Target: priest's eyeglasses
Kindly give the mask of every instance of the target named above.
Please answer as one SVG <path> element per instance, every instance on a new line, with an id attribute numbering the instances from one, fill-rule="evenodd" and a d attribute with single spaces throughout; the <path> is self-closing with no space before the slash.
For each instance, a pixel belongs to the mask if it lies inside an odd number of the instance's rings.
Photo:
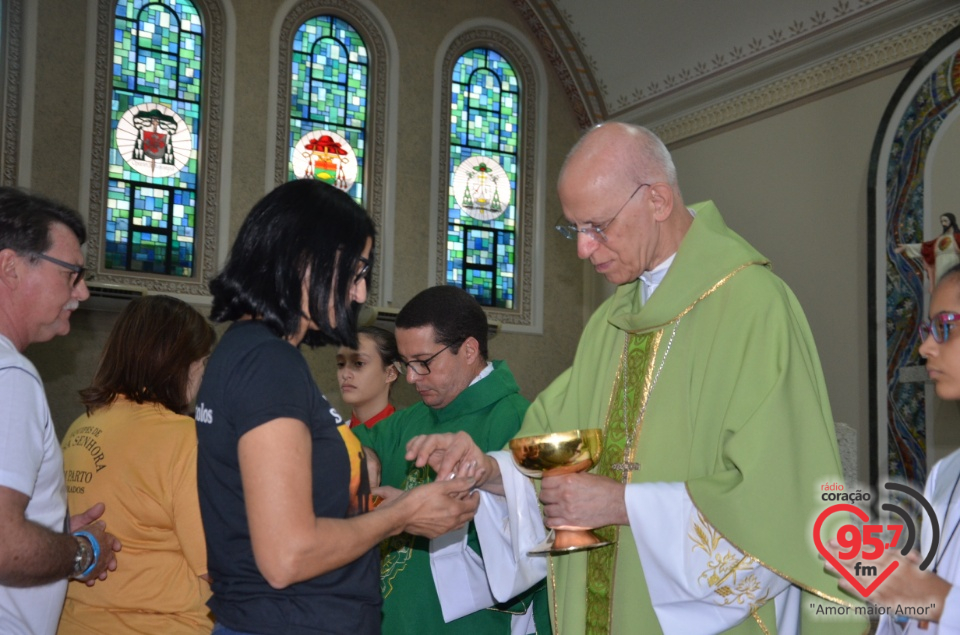
<path id="1" fill-rule="evenodd" d="M 442 353 L 452 347 L 457 346 L 463 343 L 462 341 L 450 344 L 441 349 L 429 357 L 423 360 L 407 360 L 401 359 L 400 363 L 403 367 L 404 373 L 408 367 L 417 375 L 426 375 L 430 374 L 429 364 Z"/>
<path id="2" fill-rule="evenodd" d="M 642 187 L 652 185 L 648 183 L 641 183 L 633 192 L 630 196 L 613 216 L 607 221 L 598 226 L 590 225 L 580 228 L 573 224 L 566 223 L 562 216 L 555 227 L 560 233 L 564 237 L 570 240 L 576 240 L 578 234 L 583 234 L 588 237 L 600 242 L 606 243 L 608 238 L 605 232 L 623 210 L 640 190 Z"/>
<path id="3" fill-rule="evenodd" d="M 949 312 L 943 312 L 933 317 L 927 321 L 922 321 L 919 326 L 919 332 L 922 340 L 925 340 L 929 335 L 933 336 L 936 343 L 943 343 L 948 339 L 955 322 L 960 321 L 960 314 Z"/>
<path id="4" fill-rule="evenodd" d="M 83 266 L 69 263 L 42 253 L 34 253 L 33 255 L 37 258 L 47 261 L 71 271 L 74 277 L 72 282 L 72 286 L 77 287 L 84 279 L 86 275 L 86 268 Z"/>

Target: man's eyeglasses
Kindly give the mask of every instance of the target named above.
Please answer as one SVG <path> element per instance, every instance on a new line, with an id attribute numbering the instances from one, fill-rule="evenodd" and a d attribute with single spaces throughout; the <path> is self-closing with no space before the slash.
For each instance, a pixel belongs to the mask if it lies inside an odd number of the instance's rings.
<path id="1" fill-rule="evenodd" d="M 42 253 L 35 253 L 34 256 L 38 258 L 52 263 L 71 271 L 75 276 L 72 283 L 74 287 L 78 286 L 84 279 L 86 275 L 86 267 L 69 263 L 47 255 Z"/>
<path id="2" fill-rule="evenodd" d="M 955 322 L 960 320 L 960 314 L 949 312 L 944 312 L 935 316 L 928 321 L 921 322 L 919 326 L 919 332 L 922 340 L 925 340 L 929 335 L 933 336 L 935 342 L 940 343 L 947 341 Z"/>
<path id="3" fill-rule="evenodd" d="M 641 183 L 633 192 L 630 196 L 612 217 L 601 225 L 597 226 L 590 225 L 580 228 L 575 225 L 564 222 L 562 218 L 555 227 L 564 237 L 570 240 L 575 240 L 580 233 L 599 242 L 607 242 L 608 239 L 605 232 L 623 210 L 640 190 L 642 187 L 652 185 L 648 183 Z"/>
<path id="4" fill-rule="evenodd" d="M 361 256 L 357 259 L 363 265 L 359 271 L 356 274 L 354 278 L 354 284 L 359 284 L 362 280 L 366 278 L 370 271 L 371 267 L 370 261 L 366 258 Z"/>
<path id="5" fill-rule="evenodd" d="M 463 342 L 458 342 L 446 346 L 435 353 L 426 359 L 422 360 L 400 360 L 400 364 L 404 367 L 404 373 L 407 367 L 408 368 L 418 375 L 428 375 L 430 372 L 429 364 L 438 356 L 443 352 L 455 346 L 459 346 Z"/>

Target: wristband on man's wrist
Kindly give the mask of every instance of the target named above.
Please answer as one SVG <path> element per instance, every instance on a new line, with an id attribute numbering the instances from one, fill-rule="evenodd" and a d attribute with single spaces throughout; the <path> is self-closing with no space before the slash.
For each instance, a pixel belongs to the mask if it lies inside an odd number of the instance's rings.
<path id="1" fill-rule="evenodd" d="M 84 531 L 78 531 L 71 534 L 78 539 L 86 539 L 89 543 L 92 550 L 92 559 L 89 565 L 81 572 L 73 574 L 76 579 L 83 579 L 87 577 L 94 571 L 100 556 L 100 546 L 96 538 L 90 532 Z"/>

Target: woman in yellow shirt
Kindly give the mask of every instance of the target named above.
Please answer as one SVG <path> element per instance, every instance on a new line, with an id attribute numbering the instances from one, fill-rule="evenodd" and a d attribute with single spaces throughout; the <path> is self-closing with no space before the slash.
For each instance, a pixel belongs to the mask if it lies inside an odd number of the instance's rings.
<path id="1" fill-rule="evenodd" d="M 199 508 L 196 479 L 197 439 L 194 420 L 186 414 L 197 392 L 207 359 L 215 341 L 215 333 L 206 320 L 186 303 L 168 296 L 148 296 L 131 301 L 122 312 L 108 338 L 92 385 L 79 393 L 88 413 L 73 422 L 62 443 L 70 509 L 86 509 L 92 502 L 103 501 L 107 507 L 103 518 L 123 544 L 122 559 L 109 581 L 94 585 L 70 584 L 57 635 L 132 633 L 175 635 L 209 634 L 214 626 L 205 603 L 210 595 L 205 542 Z"/>

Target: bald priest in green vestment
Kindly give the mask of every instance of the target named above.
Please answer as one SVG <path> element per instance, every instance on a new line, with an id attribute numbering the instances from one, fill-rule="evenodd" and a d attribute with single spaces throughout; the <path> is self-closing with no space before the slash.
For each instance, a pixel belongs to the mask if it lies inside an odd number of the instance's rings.
<path id="1" fill-rule="evenodd" d="M 542 528 L 534 485 L 517 471 L 508 452 L 483 453 L 463 434 L 420 436 L 409 443 L 407 458 L 434 466 L 440 479 L 474 464 L 484 471 L 476 522 L 487 576 L 495 597 L 511 597 L 517 586 L 546 573 L 554 632 L 562 635 L 711 633 L 824 634 L 866 632 L 867 620 L 854 614 L 861 604 L 838 589 L 837 580 L 825 573 L 812 539 L 812 526 L 825 505 L 820 496 L 822 484 L 842 481 L 836 437 L 820 363 L 806 319 L 792 291 L 771 272 L 769 261 L 727 227 L 714 204 L 684 205 L 671 156 L 660 140 L 647 129 L 611 122 L 592 129 L 574 147 L 562 169 L 558 187 L 564 216 L 556 229 L 577 242 L 577 253 L 619 289 L 594 314 L 585 327 L 572 365 L 530 405 L 518 437 L 582 428 L 602 428 L 604 445 L 600 462 L 591 472 L 543 478 L 539 496 L 547 527 L 593 527 L 614 545 L 547 558 L 527 556 Z"/>

